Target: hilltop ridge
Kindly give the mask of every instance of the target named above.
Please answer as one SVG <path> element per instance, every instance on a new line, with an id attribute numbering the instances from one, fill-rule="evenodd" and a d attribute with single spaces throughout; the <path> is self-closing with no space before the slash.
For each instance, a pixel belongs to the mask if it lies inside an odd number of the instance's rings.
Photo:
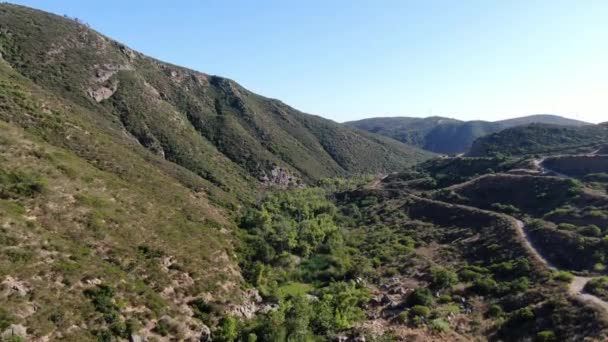
<path id="1" fill-rule="evenodd" d="M 356 121 L 346 122 L 347 125 L 387 136 L 395 139 L 433 152 L 447 154 L 454 154 L 467 152 L 476 139 L 512 127 L 538 123 L 571 126 L 583 126 L 591 124 L 585 122 L 547 114 L 538 114 L 491 122 L 482 120 L 462 121 L 456 119 L 433 116 L 425 118 L 409 117 L 381 117 L 364 119 Z"/>

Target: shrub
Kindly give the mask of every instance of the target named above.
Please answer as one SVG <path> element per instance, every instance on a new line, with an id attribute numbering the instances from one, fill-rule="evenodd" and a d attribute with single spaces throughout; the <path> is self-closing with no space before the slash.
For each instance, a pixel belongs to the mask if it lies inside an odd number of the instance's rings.
<path id="1" fill-rule="evenodd" d="M 10 326 L 11 323 L 12 325 L 13 318 L 12 317 L 4 308 L 0 307 L 0 331 L 3 331 Z"/>
<path id="2" fill-rule="evenodd" d="M 594 225 L 590 225 L 585 227 L 584 227 L 579 230 L 580 234 L 590 237 L 597 237 L 601 236 L 602 232 L 600 228 L 598 226 Z"/>
<path id="3" fill-rule="evenodd" d="M 437 288 L 446 288 L 452 286 L 458 282 L 458 276 L 454 272 L 442 267 L 432 267 L 431 270 L 432 285 Z"/>
<path id="4" fill-rule="evenodd" d="M 450 295 L 446 294 L 441 294 L 443 295 L 440 295 L 439 299 L 438 299 L 440 303 L 449 303 L 453 301 L 452 297 Z"/>
<path id="5" fill-rule="evenodd" d="M 450 323 L 440 318 L 438 318 L 430 321 L 428 325 L 429 329 L 432 331 L 440 333 L 442 332 L 446 332 L 450 330 Z"/>
<path id="6" fill-rule="evenodd" d="M 403 311 L 396 318 L 398 323 L 404 324 L 408 322 L 408 320 L 409 316 L 407 311 Z"/>
<path id="7" fill-rule="evenodd" d="M 459 277 L 462 281 L 473 281 L 478 279 L 482 276 L 481 274 L 470 269 L 465 269 L 460 272 Z"/>
<path id="8" fill-rule="evenodd" d="M 501 306 L 496 304 L 494 304 L 490 306 L 487 313 L 489 317 L 499 317 L 503 314 L 503 310 Z"/>
<path id="9" fill-rule="evenodd" d="M 521 277 L 511 282 L 510 287 L 511 291 L 518 292 L 522 292 L 528 289 L 530 283 L 528 278 L 526 277 Z"/>
<path id="10" fill-rule="evenodd" d="M 44 182 L 38 177 L 29 173 L 5 171 L 0 168 L 0 198 L 5 198 L 32 197 L 42 192 L 45 186 Z"/>
<path id="11" fill-rule="evenodd" d="M 419 317 L 423 318 L 427 318 L 429 317 L 431 313 L 431 309 L 429 307 L 422 305 L 416 305 L 410 309 L 410 317 L 412 318 Z"/>
<path id="12" fill-rule="evenodd" d="M 408 298 L 408 303 L 410 306 L 414 306 L 419 305 L 426 306 L 431 305 L 433 301 L 433 297 L 431 292 L 429 289 L 425 288 L 418 288 L 412 292 Z"/>
<path id="13" fill-rule="evenodd" d="M 577 230 L 577 227 L 575 225 L 567 223 L 560 223 L 557 228 L 561 230 L 573 231 Z"/>
<path id="14" fill-rule="evenodd" d="M 574 274 L 573 276 L 570 272 L 564 271 L 557 271 L 552 274 L 552 278 L 558 281 L 563 282 L 569 283 L 570 282 L 574 279 Z"/>
<path id="15" fill-rule="evenodd" d="M 513 321 L 516 322 L 521 323 L 534 319 L 535 315 L 531 308 L 527 307 L 518 310 L 513 313 Z"/>
<path id="16" fill-rule="evenodd" d="M 555 333 L 553 331 L 549 330 L 545 330 L 537 333 L 536 337 L 536 341 L 541 342 L 546 342 L 555 341 L 556 339 Z"/>
<path id="17" fill-rule="evenodd" d="M 238 325 L 236 319 L 230 316 L 228 316 L 221 319 L 218 325 L 218 328 L 215 334 L 214 341 L 228 342 L 232 342 L 236 340 L 238 336 Z"/>
<path id="18" fill-rule="evenodd" d="M 481 295 L 487 295 L 496 291 L 498 285 L 495 280 L 489 277 L 486 277 L 478 279 L 473 283 L 472 289 L 475 292 Z"/>

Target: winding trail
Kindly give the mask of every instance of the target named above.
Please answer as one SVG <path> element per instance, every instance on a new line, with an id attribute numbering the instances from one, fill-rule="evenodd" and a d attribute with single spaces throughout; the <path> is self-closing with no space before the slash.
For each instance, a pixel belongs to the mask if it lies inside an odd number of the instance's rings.
<path id="1" fill-rule="evenodd" d="M 607 302 L 596 296 L 588 293 L 584 293 L 583 291 L 587 283 L 597 277 L 589 277 L 575 276 L 568 287 L 568 294 L 585 303 L 591 304 L 601 309 L 608 314 L 608 302 Z M 522 239 L 524 247 L 535 259 L 546 266 L 551 270 L 556 271 L 560 270 L 556 266 L 550 263 L 533 245 L 529 235 L 527 233 L 524 228 L 525 224 L 520 220 L 515 219 L 516 232 Z M 543 173 L 549 173 L 557 175 L 564 178 L 572 178 L 547 168 L 542 165 L 545 158 L 533 160 L 534 165 Z"/>
<path id="2" fill-rule="evenodd" d="M 583 303 L 588 304 L 602 311 L 608 316 L 608 302 L 594 295 L 583 292 L 584 288 L 589 281 L 598 277 L 590 277 L 574 276 L 568 287 L 568 294 Z M 534 246 L 530 237 L 526 231 L 524 222 L 506 214 L 499 214 L 509 217 L 514 223 L 516 232 L 523 246 L 532 258 L 533 257 L 539 263 L 543 265 L 552 271 L 559 271 L 560 269 L 548 261 Z M 533 164 L 541 174 L 550 174 L 565 178 L 572 178 L 572 177 L 556 172 L 543 166 L 545 157 L 533 160 Z M 387 176 L 383 175 L 375 179 L 368 185 L 367 189 L 383 189 L 382 182 Z M 458 184 L 449 188 L 462 186 L 464 184 Z M 473 179 L 464 183 L 471 183 L 477 179 Z M 413 194 L 409 195 L 420 199 L 421 198 Z M 464 207 L 464 205 L 457 205 Z"/>

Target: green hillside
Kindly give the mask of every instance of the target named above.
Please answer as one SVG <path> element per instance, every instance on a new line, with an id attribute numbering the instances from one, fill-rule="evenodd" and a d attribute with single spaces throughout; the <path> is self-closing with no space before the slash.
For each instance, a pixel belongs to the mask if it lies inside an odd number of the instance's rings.
<path id="1" fill-rule="evenodd" d="M 149 58 L 70 19 L 22 7 L 4 4 L 0 13 L 1 32 L 0 47 L 4 60 L 15 70 L 41 87 L 66 101 L 80 106 L 100 122 L 95 125 L 115 134 L 126 134 L 152 152 L 192 171 L 203 178 L 228 191 L 240 190 L 249 176 L 257 180 L 268 179 L 283 183 L 315 180 L 330 176 L 393 171 L 425 158 L 427 153 L 404 145 L 370 136 L 327 120 L 304 114 L 276 100 L 266 98 L 248 91 L 234 81 L 193 71 Z"/>
<path id="2" fill-rule="evenodd" d="M 482 121 L 462 121 L 440 117 L 417 118 L 405 117 L 370 118 L 346 123 L 348 125 L 371 132 L 381 134 L 414 146 L 438 153 L 449 154 L 455 154 L 467 152 L 476 139 L 511 127 L 536 123 L 551 124 L 569 126 L 583 126 L 589 124 L 584 122 L 553 115 L 533 115 L 494 122 Z"/>
<path id="3" fill-rule="evenodd" d="M 601 125 L 593 125 L 578 127 L 570 127 L 536 124 L 531 125 L 515 127 L 477 139 L 471 148 L 469 155 L 474 156 L 509 155 L 519 155 L 539 153 L 572 152 L 592 152 L 608 141 L 608 128 Z"/>
<path id="4" fill-rule="evenodd" d="M 577 180 L 550 174 L 532 157 L 507 156 L 535 151 L 596 150 L 607 143 L 605 126 L 574 127 L 534 125 L 503 130 L 476 141 L 482 157 L 432 158 L 433 154 L 397 140 L 431 150 L 460 152 L 477 137 L 506 125 L 524 124 L 521 118 L 509 123 L 465 122 L 441 118 L 416 119 L 402 118 L 387 122 L 399 139 L 378 129 L 351 127 L 299 111 L 281 102 L 252 93 L 233 81 L 154 60 L 96 32 L 77 20 L 2 2 L 0 18 L 0 341 L 221 341 L 534 341 L 606 340 L 608 328 L 608 287 L 603 279 L 608 261 L 608 176 L 597 167 L 572 174 Z M 598 156 L 568 158 L 568 165 L 585 159 L 604 160 Z M 555 272 L 539 253 L 559 267 Z M 600 308 L 590 304 L 584 298 L 599 300 Z M 560 120 L 542 116 L 527 120 Z"/>
<path id="5" fill-rule="evenodd" d="M 298 185 L 330 177 L 395 171 L 431 156 L 427 153 L 390 139 L 343 126 L 329 120 L 299 112 L 281 102 L 249 92 L 234 81 L 189 70 L 149 58 L 94 31 L 76 20 L 4 3 L 0 5 L 0 271 L 0 336 L 0 340 L 21 341 L 18 336 L 6 337 L 16 331 L 27 340 L 105 341 L 134 339 L 141 335 L 157 339 L 200 340 L 221 323 L 220 317 L 251 317 L 259 300 L 248 279 L 243 278 L 236 249 L 241 243 L 235 222 L 272 185 Z"/>

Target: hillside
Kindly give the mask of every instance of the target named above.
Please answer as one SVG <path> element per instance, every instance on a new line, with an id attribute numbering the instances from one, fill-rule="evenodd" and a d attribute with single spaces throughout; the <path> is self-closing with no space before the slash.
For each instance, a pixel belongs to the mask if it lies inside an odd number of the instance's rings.
<path id="1" fill-rule="evenodd" d="M 193 71 L 151 59 L 94 31 L 76 20 L 4 3 L 0 5 L 0 293 L 0 340 L 33 341 L 57 340 L 80 341 L 139 340 L 141 336 L 158 340 L 208 340 L 222 322 L 252 317 L 261 300 L 242 273 L 237 224 L 244 211 L 275 184 L 284 187 L 331 177 L 394 171 L 431 155 L 391 139 L 343 126 L 329 120 L 299 112 L 281 102 L 249 92 L 234 81 Z"/>
<path id="2" fill-rule="evenodd" d="M 0 341 L 205 341 L 535 341 L 605 340 L 608 335 L 608 279 L 606 275 L 608 220 L 608 180 L 602 156 L 560 156 L 561 164 L 549 157 L 517 157 L 489 149 L 488 157 L 430 158 L 432 154 L 387 137 L 300 112 L 281 102 L 252 93 L 233 81 L 168 64 L 145 56 L 94 31 L 80 21 L 3 3 L 0 15 Z M 604 126 L 573 127 L 530 125 L 517 142 L 539 137 L 538 147 L 577 149 L 606 144 Z M 461 123 L 452 119 L 432 118 L 408 122 L 425 135 L 412 135 L 412 143 L 422 144 L 428 135 L 445 146 L 452 137 L 474 136 L 487 128 L 483 122 Z M 518 151 L 519 145 L 503 144 L 508 151 Z M 570 177 L 547 169 L 558 166 Z M 573 170 L 582 158 L 589 163 Z"/>
<path id="3" fill-rule="evenodd" d="M 608 128 L 601 125 L 593 125 L 578 127 L 572 127 L 535 124 L 531 125 L 516 127 L 504 130 L 478 139 L 474 143 L 468 155 L 474 156 L 509 155 L 518 155 L 540 153 L 573 152 L 591 152 L 596 150 L 608 141 Z"/>
<path id="4" fill-rule="evenodd" d="M 567 126 L 573 126 L 577 127 L 589 125 L 591 124 L 589 123 L 578 120 L 571 119 L 555 115 L 545 114 L 540 114 L 536 115 L 532 115 L 521 117 L 497 121 L 495 122 L 505 127 L 510 127 L 527 125 L 536 123 L 545 124 Z"/>
<path id="5" fill-rule="evenodd" d="M 461 121 L 453 119 L 438 117 L 419 118 L 403 117 L 370 118 L 357 121 L 347 122 L 346 124 L 360 129 L 384 135 L 414 146 L 438 153 L 449 154 L 455 154 L 467 152 L 472 144 L 476 139 L 511 127 L 535 123 L 539 123 L 572 126 L 583 126 L 589 124 L 584 122 L 553 115 L 531 115 L 523 117 L 493 122 L 483 121 Z"/>
<path id="6" fill-rule="evenodd" d="M 252 93 L 231 80 L 194 71 L 154 60 L 100 34 L 73 20 L 17 6 L 4 4 L 0 11 L 1 51 L 3 58 L 14 70 L 64 101 L 80 106 L 99 121 L 96 126 L 116 135 L 126 134 L 153 153 L 190 170 L 227 191 L 240 189 L 245 178 L 283 182 L 312 181 L 327 177 L 396 170 L 427 157 L 427 153 L 386 139 L 363 133 L 327 120 L 302 113 L 278 101 Z"/>

